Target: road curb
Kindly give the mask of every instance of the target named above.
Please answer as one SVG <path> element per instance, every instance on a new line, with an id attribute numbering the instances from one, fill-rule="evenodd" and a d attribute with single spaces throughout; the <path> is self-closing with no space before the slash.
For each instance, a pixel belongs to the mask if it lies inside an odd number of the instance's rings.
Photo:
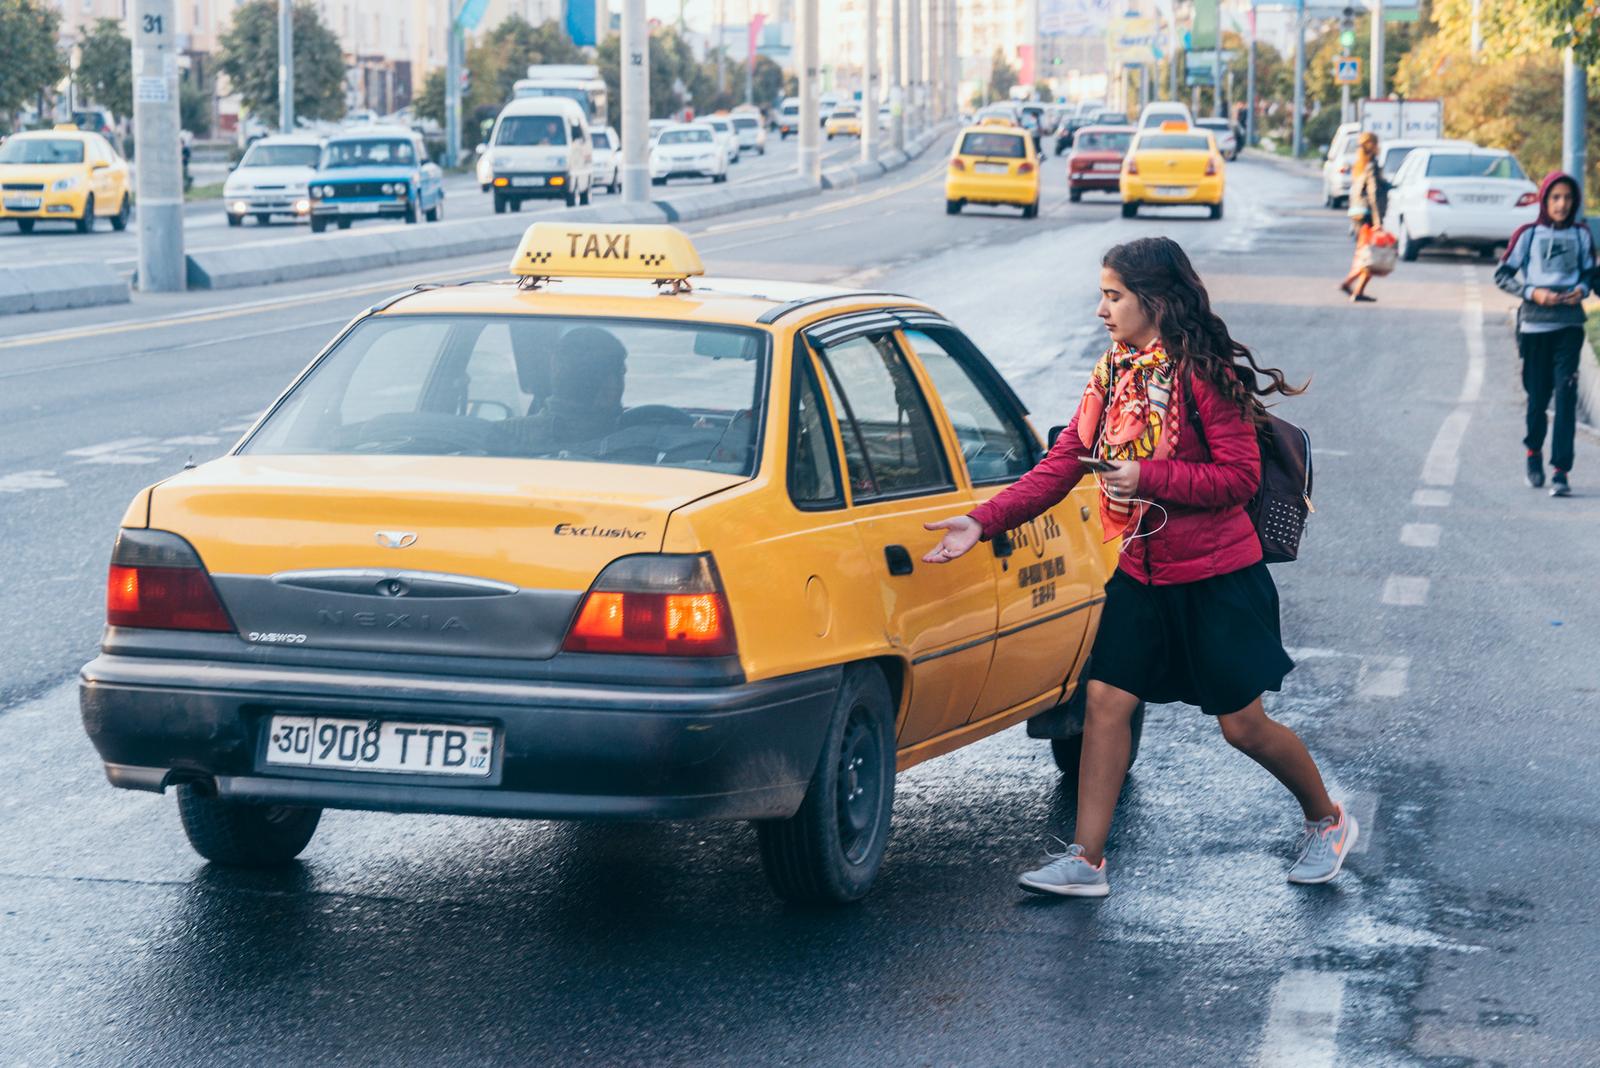
<path id="1" fill-rule="evenodd" d="M 1246 147 L 1239 152 L 1242 158 L 1265 163 L 1301 176 L 1314 177 L 1320 173 L 1320 164 L 1312 160 L 1306 159 L 1297 160 L 1272 153 L 1253 147 Z"/>
<path id="2" fill-rule="evenodd" d="M 18 267 L 0 267 L 0 314 L 58 310 L 129 302 L 131 298 L 129 281 L 104 262 L 86 261 Z"/>

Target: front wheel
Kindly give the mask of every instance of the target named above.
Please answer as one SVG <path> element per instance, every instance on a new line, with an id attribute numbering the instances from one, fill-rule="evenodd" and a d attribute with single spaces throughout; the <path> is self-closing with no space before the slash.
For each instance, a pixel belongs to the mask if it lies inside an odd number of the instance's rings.
<path id="1" fill-rule="evenodd" d="M 34 230 L 35 220 L 31 219 L 22 218 L 16 220 L 19 232 L 23 234 L 31 234 Z"/>
<path id="2" fill-rule="evenodd" d="M 578 200 L 578 195 L 574 187 L 569 187 L 565 195 L 565 202 L 567 207 L 571 208 L 577 206 Z"/>
<path id="3" fill-rule="evenodd" d="M 857 665 L 847 669 L 838 693 L 821 755 L 800 810 L 790 819 L 756 821 L 762 866 L 772 890 L 789 901 L 813 903 L 848 903 L 867 895 L 881 865 L 890 832 L 896 764 L 894 737 L 895 705 L 883 673 L 875 665 Z"/>
<path id="4" fill-rule="evenodd" d="M 126 230 L 130 217 L 130 206 L 129 197 L 125 194 L 120 203 L 118 212 L 111 217 L 111 224 L 114 231 L 121 232 Z"/>
<path id="5" fill-rule="evenodd" d="M 962 211 L 963 202 L 958 199 L 947 199 L 946 204 L 946 211 L 947 215 L 957 215 Z"/>
<path id="6" fill-rule="evenodd" d="M 310 220 L 310 226 L 312 234 L 320 234 L 325 232 L 328 220 L 324 218 L 312 217 Z"/>
<path id="7" fill-rule="evenodd" d="M 1121 205 L 1121 214 L 1123 218 L 1132 218 L 1136 217 L 1138 209 L 1138 202 L 1126 202 Z"/>
<path id="8" fill-rule="evenodd" d="M 267 213 L 256 213 L 255 219 L 258 226 L 265 226 L 269 224 L 270 220 L 270 215 Z"/>
<path id="9" fill-rule="evenodd" d="M 580 204 L 586 206 L 591 205 L 592 190 L 592 186 L 584 190 L 579 199 Z"/>
<path id="10" fill-rule="evenodd" d="M 1082 200 L 1082 190 L 1074 189 L 1069 191 L 1069 200 L 1073 203 L 1080 203 Z"/>
<path id="11" fill-rule="evenodd" d="M 265 867 L 287 863 L 299 855 L 309 843 L 320 821 L 321 809 L 230 801 L 204 795 L 191 785 L 179 785 L 177 798 L 181 822 L 190 844 L 202 857 L 219 864 L 246 867 Z"/>
<path id="12" fill-rule="evenodd" d="M 354 220 L 352 219 L 339 219 L 337 222 L 337 226 L 339 230 L 344 231 L 349 230 Z M 415 220 L 407 220 L 411 222 Z"/>
<path id="13" fill-rule="evenodd" d="M 83 216 L 75 222 L 78 233 L 91 233 L 95 223 L 95 208 L 94 199 L 91 194 L 86 199 Z"/>
<path id="14" fill-rule="evenodd" d="M 407 201 L 403 217 L 406 224 L 416 224 L 419 220 L 419 216 L 418 203 L 416 197 L 410 197 Z"/>
<path id="15" fill-rule="evenodd" d="M 238 227 L 242 225 L 244 216 L 228 213 L 226 217 L 228 226 L 233 227 Z"/>
<path id="16" fill-rule="evenodd" d="M 1079 772 L 1082 752 L 1083 734 L 1079 733 L 1069 737 L 1051 739 L 1052 755 L 1059 771 L 1075 779 Z M 1131 739 L 1128 766 L 1130 771 L 1135 762 L 1139 751 L 1146 706 L 1142 701 L 1137 707 L 1130 721 Z"/>

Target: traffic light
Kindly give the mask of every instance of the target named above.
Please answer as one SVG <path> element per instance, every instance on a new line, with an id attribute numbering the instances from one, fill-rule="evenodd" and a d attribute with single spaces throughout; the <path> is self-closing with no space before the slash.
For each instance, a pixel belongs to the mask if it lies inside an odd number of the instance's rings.
<path id="1" fill-rule="evenodd" d="M 1346 6 L 1343 10 L 1341 21 L 1341 30 L 1339 38 L 1341 48 L 1347 52 L 1355 46 L 1356 36 L 1354 28 L 1355 20 L 1355 8 Z"/>

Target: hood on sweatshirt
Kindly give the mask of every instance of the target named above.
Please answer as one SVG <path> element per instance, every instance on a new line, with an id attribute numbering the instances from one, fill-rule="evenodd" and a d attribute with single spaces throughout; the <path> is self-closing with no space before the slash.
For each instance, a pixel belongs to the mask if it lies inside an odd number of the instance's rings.
<path id="1" fill-rule="evenodd" d="M 1536 225 L 1542 225 L 1557 229 L 1564 229 L 1579 223 L 1582 218 L 1582 194 L 1578 183 L 1574 177 L 1562 171 L 1552 171 L 1542 180 L 1539 191 L 1539 211 Z M 1549 196 L 1556 185 L 1562 182 L 1568 183 L 1572 194 L 1574 203 L 1573 210 L 1565 221 L 1557 222 L 1550 215 L 1548 206 Z"/>

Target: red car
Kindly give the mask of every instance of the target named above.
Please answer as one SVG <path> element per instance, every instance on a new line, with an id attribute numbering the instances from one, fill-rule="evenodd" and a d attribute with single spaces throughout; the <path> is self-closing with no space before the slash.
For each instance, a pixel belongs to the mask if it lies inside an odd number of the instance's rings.
<path id="1" fill-rule="evenodd" d="M 1081 128 L 1076 132 L 1067 161 L 1068 177 L 1071 202 L 1080 202 L 1084 191 L 1102 191 L 1120 194 L 1119 180 L 1124 156 L 1136 131 L 1132 125 L 1095 125 Z"/>

